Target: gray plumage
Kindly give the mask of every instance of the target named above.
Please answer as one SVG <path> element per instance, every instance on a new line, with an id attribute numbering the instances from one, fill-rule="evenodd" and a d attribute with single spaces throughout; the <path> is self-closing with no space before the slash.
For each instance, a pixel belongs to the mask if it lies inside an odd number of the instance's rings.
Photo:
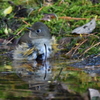
<path id="1" fill-rule="evenodd" d="M 21 36 L 19 40 L 19 44 L 15 50 L 14 49 L 13 58 L 16 59 L 20 59 L 18 60 L 26 59 L 30 60 L 35 59 L 39 58 L 38 57 L 43 60 L 46 58 L 49 58 L 52 53 L 52 41 L 53 41 L 48 28 L 44 23 L 40 22 L 36 22 L 36 24 L 35 22 L 31 28 L 27 28 L 31 31 L 27 33 L 26 33 L 22 36 Z"/>

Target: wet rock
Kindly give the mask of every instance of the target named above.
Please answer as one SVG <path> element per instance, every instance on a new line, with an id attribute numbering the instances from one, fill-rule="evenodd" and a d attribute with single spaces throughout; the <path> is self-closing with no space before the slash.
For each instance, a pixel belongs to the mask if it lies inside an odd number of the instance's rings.
<path id="1" fill-rule="evenodd" d="M 91 56 L 79 62 L 72 64 L 71 65 L 71 66 L 83 68 L 86 66 L 95 66 L 100 65 L 100 56 Z"/>
<path id="2" fill-rule="evenodd" d="M 86 58 L 83 60 L 82 61 L 71 64 L 70 65 L 70 66 L 84 69 L 86 71 L 84 72 L 93 73 L 98 73 L 99 75 L 100 71 L 100 56 L 96 56 L 92 55 L 90 57 Z"/>

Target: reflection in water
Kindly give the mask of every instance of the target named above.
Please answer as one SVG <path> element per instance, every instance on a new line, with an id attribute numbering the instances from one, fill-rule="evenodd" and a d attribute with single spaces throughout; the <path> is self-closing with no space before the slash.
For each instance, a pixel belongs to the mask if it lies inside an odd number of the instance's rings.
<path id="1" fill-rule="evenodd" d="M 42 93 L 42 95 L 47 92 L 47 89 L 49 86 L 48 80 L 49 82 L 52 78 L 52 67 L 48 61 L 44 62 L 38 62 L 34 61 L 30 62 L 31 61 L 27 62 L 29 61 L 25 62 L 27 61 L 23 62 L 25 61 L 20 61 L 14 60 L 16 61 L 13 61 L 14 70 L 16 70 L 16 74 L 23 80 L 27 82 L 29 84 L 29 88 L 31 89 L 35 96 L 38 95 L 36 96 L 41 96 Z"/>
<path id="2" fill-rule="evenodd" d="M 17 60 L 13 61 L 14 69 L 16 70 L 16 74 L 24 80 L 28 82 L 30 82 L 30 81 L 34 83 L 38 83 L 45 82 L 49 80 L 51 80 L 52 75 L 51 77 L 52 73 L 51 75 L 52 71 L 51 70 L 52 68 L 48 61 L 44 62 L 40 62 L 38 63 L 35 61 L 29 62 L 31 61 L 27 62 L 29 61 L 25 62 L 27 61 L 23 62 L 25 61 L 15 61 Z"/>
<path id="3" fill-rule="evenodd" d="M 96 73 L 91 73 L 89 75 L 87 74 L 83 71 L 85 69 L 79 69 L 74 67 L 68 66 L 66 65 L 77 61 L 71 60 L 55 60 L 51 62 L 47 61 L 45 62 L 27 61 L 22 61 L 14 60 L 13 63 L 13 68 L 11 65 L 12 62 L 11 59 L 9 59 L 10 56 L 6 54 L 3 54 L 7 51 L 3 50 L 3 52 L 0 56 L 0 98 L 5 98 L 4 100 L 47 100 L 90 100 L 86 93 L 86 95 L 84 95 L 84 92 L 89 94 L 90 97 L 96 100 L 100 100 L 99 91 L 94 89 L 99 89 L 100 91 L 100 76 L 97 76 Z M 85 60 L 85 63 L 90 64 L 92 63 L 97 64 L 100 63 L 100 59 L 96 59 L 92 60 Z M 91 66 L 85 66 L 87 67 L 85 71 L 89 71 L 90 72 Z M 76 64 L 74 63 L 74 66 L 77 65 L 76 67 L 79 67 L 79 64 Z M 97 67 L 96 70 L 98 70 L 100 66 L 95 66 Z M 93 92 L 97 91 L 95 96 Z M 84 62 L 82 63 L 81 61 L 80 65 L 84 64 Z M 91 92 L 89 88 L 93 88 Z M 85 90 L 89 90 L 89 92 L 87 91 Z M 97 94 L 98 91 L 98 96 Z"/>
<path id="4" fill-rule="evenodd" d="M 34 100 L 61 100 L 83 100 L 83 98 L 78 94 L 71 93 L 67 86 L 64 83 L 58 82 L 57 81 L 52 79 L 53 71 L 52 73 L 53 66 L 50 65 L 49 61 L 44 62 L 28 61 L 22 61 L 14 60 L 13 62 L 14 70 L 15 70 L 17 75 L 23 80 L 27 82 L 29 85 L 29 89 L 32 90 L 32 95 L 34 98 Z M 60 75 L 62 71 L 62 69 L 61 69 L 58 74 L 58 76 L 56 76 L 56 79 L 59 78 Z"/>

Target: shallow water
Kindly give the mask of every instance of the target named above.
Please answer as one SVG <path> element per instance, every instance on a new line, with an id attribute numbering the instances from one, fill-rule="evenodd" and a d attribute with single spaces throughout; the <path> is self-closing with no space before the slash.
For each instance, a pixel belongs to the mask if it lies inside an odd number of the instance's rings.
<path id="1" fill-rule="evenodd" d="M 8 55 L 1 55 L 0 58 L 0 100 L 89 100 L 88 93 L 90 97 L 91 98 L 95 98 L 90 100 L 100 100 L 100 98 L 98 95 L 94 96 L 92 95 L 91 97 L 91 93 L 89 90 L 90 88 L 95 89 L 99 94 L 100 88 L 100 77 L 98 73 L 91 72 L 91 73 L 85 68 L 86 69 L 76 67 L 72 67 L 68 65 L 71 63 L 77 62 L 77 60 L 56 60 L 54 59 L 43 62 L 29 61 L 23 61 L 13 60 L 8 58 Z"/>

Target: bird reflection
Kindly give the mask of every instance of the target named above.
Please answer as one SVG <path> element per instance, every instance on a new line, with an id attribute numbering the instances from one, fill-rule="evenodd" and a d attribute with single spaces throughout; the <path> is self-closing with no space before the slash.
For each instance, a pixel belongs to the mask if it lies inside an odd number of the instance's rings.
<path id="1" fill-rule="evenodd" d="M 33 61 L 22 61 L 14 60 L 13 63 L 14 69 L 16 72 L 16 74 L 24 80 L 28 82 L 28 81 L 32 81 L 34 83 L 40 82 L 39 83 L 47 81 L 51 79 L 52 75 L 52 71 L 50 70 L 52 70 L 52 66 L 50 65 L 49 61 L 42 62 L 41 60 L 41 62 Z"/>
<path id="2" fill-rule="evenodd" d="M 17 75 L 24 81 L 28 83 L 30 91 L 31 89 L 32 91 L 32 95 L 34 98 L 34 100 L 50 100 L 54 99 L 54 97 L 57 100 L 56 98 L 59 98 L 59 99 L 60 100 L 71 100 L 71 99 L 70 95 L 71 96 L 75 98 L 75 100 L 83 100 L 83 99 L 79 94 L 75 94 L 71 93 L 71 92 L 66 84 L 57 81 L 52 79 L 53 75 L 53 67 L 51 62 L 47 61 L 44 62 L 42 61 L 37 62 L 36 60 L 34 61 L 28 61 L 14 60 L 13 63 L 13 67 Z M 62 71 L 62 68 L 59 72 L 59 73 L 56 77 L 57 80 L 60 75 Z M 37 98 L 39 99 L 36 99 Z M 62 99 L 63 98 L 65 99 Z M 79 98 L 81 99 L 78 99 Z"/>

